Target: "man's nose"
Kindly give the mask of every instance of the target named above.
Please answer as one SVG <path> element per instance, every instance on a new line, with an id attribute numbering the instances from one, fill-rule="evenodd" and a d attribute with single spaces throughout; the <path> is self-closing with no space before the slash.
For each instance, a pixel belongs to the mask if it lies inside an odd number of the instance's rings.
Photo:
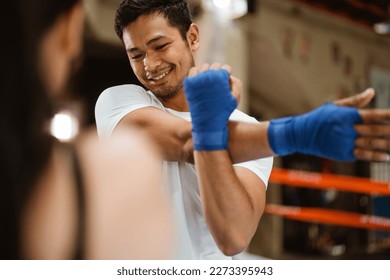
<path id="1" fill-rule="evenodd" d="M 151 53 L 147 53 L 144 59 L 144 67 L 146 71 L 152 71 L 156 70 L 161 63 L 161 62 L 160 58 L 156 55 Z"/>

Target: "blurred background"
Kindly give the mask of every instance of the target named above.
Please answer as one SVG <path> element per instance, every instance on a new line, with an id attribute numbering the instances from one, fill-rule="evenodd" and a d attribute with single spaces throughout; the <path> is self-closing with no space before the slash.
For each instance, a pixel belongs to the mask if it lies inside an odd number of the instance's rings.
<path id="1" fill-rule="evenodd" d="M 201 47 L 196 57 L 197 63 L 212 62 L 229 63 L 233 68 L 233 74 L 243 80 L 245 91 L 239 108 L 260 120 L 304 113 L 326 102 L 358 93 L 369 87 L 375 87 L 376 97 L 370 107 L 390 108 L 390 0 L 189 0 L 195 22 L 200 25 Z M 266 214 L 247 252 L 270 258 L 285 259 L 390 259 L 390 231 L 377 230 L 286 219 L 276 215 Z M 94 126 L 94 105 L 100 93 L 107 87 L 129 83 L 139 84 L 131 69 L 123 47 L 113 30 L 114 13 L 121 0 L 84 0 L 87 8 L 87 30 L 85 41 L 84 65 L 75 86 L 80 102 L 87 112 L 83 117 L 85 125 Z M 335 190 L 331 185 L 325 190 L 295 188 L 271 181 L 267 191 L 268 202 L 292 206 L 325 208 L 386 217 L 390 217 L 390 197 L 374 194 L 357 194 Z M 369 178 L 390 184 L 390 165 L 386 163 L 339 163 L 313 157 L 294 155 L 275 160 L 275 167 L 315 172 L 321 174 L 335 174 Z"/>

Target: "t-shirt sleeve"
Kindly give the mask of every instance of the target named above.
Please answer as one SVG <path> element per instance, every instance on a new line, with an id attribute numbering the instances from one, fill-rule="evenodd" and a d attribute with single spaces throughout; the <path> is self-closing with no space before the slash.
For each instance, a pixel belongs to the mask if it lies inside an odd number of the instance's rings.
<path id="1" fill-rule="evenodd" d="M 234 166 L 238 166 L 246 168 L 250 170 L 258 176 L 264 183 L 267 188 L 268 184 L 268 183 L 273 163 L 273 157 L 266 157 L 268 158 L 263 158 L 255 160 L 234 164 Z"/>
<path id="2" fill-rule="evenodd" d="M 95 105 L 95 117 L 98 134 L 100 138 L 109 137 L 113 132 L 115 128 L 122 118 L 131 112 L 144 107 L 153 106 L 153 101 L 146 91 L 142 87 L 135 85 L 123 85 L 119 86 L 111 87 L 101 93 Z"/>

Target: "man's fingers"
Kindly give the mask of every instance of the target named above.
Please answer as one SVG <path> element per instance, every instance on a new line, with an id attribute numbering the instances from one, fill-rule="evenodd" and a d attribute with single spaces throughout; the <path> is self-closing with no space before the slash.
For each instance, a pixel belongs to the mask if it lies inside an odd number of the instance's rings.
<path id="1" fill-rule="evenodd" d="M 227 64 L 223 64 L 215 62 L 216 63 L 212 63 L 211 65 L 207 63 L 201 64 L 203 65 L 196 67 L 198 68 L 198 72 L 203 72 L 210 69 L 216 70 L 223 69 L 227 70 L 229 73 L 230 75 L 232 72 L 231 66 Z"/>
<path id="2" fill-rule="evenodd" d="M 356 147 L 363 148 L 371 150 L 375 150 L 390 151 L 390 139 L 386 139 L 369 137 L 360 137 L 356 139 L 355 143 Z"/>
<path id="3" fill-rule="evenodd" d="M 191 77 L 192 77 L 200 73 L 208 70 L 211 69 L 217 70 L 221 68 L 222 66 L 222 65 L 218 63 L 214 63 L 211 65 L 207 63 L 203 63 L 200 67 L 192 67 L 189 72 L 188 76 Z"/>
<path id="4" fill-rule="evenodd" d="M 210 69 L 210 65 L 208 63 L 204 63 L 199 69 L 199 72 L 203 72 Z"/>
<path id="5" fill-rule="evenodd" d="M 231 91 L 233 95 L 237 100 L 238 104 L 240 102 L 242 91 L 242 84 L 241 80 L 231 75 L 229 80 L 231 87 Z"/>
<path id="6" fill-rule="evenodd" d="M 384 122 L 389 122 L 390 120 L 390 109 L 360 109 L 359 112 L 362 118 L 364 123 L 377 122 L 377 123 Z"/>
<path id="7" fill-rule="evenodd" d="M 374 137 L 383 137 L 390 138 L 390 127 L 389 125 L 377 124 L 360 124 L 354 126 L 355 131 L 361 136 Z"/>
<path id="8" fill-rule="evenodd" d="M 196 67 L 192 67 L 189 71 L 188 77 L 192 77 L 198 74 L 198 69 Z"/>
<path id="9" fill-rule="evenodd" d="M 237 99 L 237 102 L 240 102 L 241 95 L 242 89 L 242 83 L 238 78 L 231 76 L 231 72 L 232 72 L 230 65 L 225 64 L 223 65 L 219 63 L 214 63 L 210 65 L 210 64 L 205 63 L 199 67 L 193 67 L 189 70 L 188 77 L 193 77 L 197 75 L 202 72 L 209 70 L 218 70 L 222 69 L 227 70 L 230 76 L 229 79 L 230 87 L 234 97 Z"/>
<path id="10" fill-rule="evenodd" d="M 390 127 L 385 125 L 372 125 L 364 124 L 362 125 L 356 125 L 355 129 L 359 135 L 355 142 L 355 146 L 354 153 L 355 157 L 360 160 L 377 161 L 389 161 L 390 159 L 389 153 L 390 149 Z"/>
<path id="11" fill-rule="evenodd" d="M 221 69 L 222 65 L 219 63 L 215 63 L 211 64 L 211 65 L 209 69 L 213 69 L 216 70 Z"/>
<path id="12" fill-rule="evenodd" d="M 356 159 L 360 160 L 373 161 L 389 161 L 390 159 L 390 158 L 389 154 L 384 152 L 378 151 L 374 151 L 360 148 L 356 148 L 355 150 L 354 148 L 354 154 L 356 158 Z"/>
<path id="13" fill-rule="evenodd" d="M 353 107 L 360 108 L 364 107 L 369 104 L 372 99 L 375 95 L 375 93 L 374 89 L 370 88 L 368 88 L 363 92 L 350 97 L 337 100 L 333 102 L 335 105 Z"/>
<path id="14" fill-rule="evenodd" d="M 222 65 L 221 69 L 224 69 L 228 71 L 230 75 L 231 73 L 232 75 L 232 69 L 230 65 L 226 64 L 225 64 L 223 65 Z"/>

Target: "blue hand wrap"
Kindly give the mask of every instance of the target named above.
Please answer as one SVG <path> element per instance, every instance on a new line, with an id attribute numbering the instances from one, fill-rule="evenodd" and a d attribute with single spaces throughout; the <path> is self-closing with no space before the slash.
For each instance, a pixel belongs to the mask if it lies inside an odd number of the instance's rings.
<path id="1" fill-rule="evenodd" d="M 354 125 L 362 122 L 362 118 L 356 108 L 344 107 L 329 103 L 322 106 L 317 109 L 303 115 L 272 120 L 268 130 L 268 139 L 273 152 L 281 156 L 291 154 L 296 152 L 304 154 L 308 154 L 343 161 L 351 161 L 355 159 L 353 152 L 357 135 L 353 127 Z"/>
<path id="2" fill-rule="evenodd" d="M 195 150 L 220 150 L 227 149 L 228 145 L 228 130 L 227 126 L 228 120 L 231 114 L 237 106 L 237 101 L 232 94 L 230 90 L 229 77 L 229 73 L 223 69 L 218 70 L 208 70 L 193 77 L 188 77 L 184 79 L 184 87 L 187 100 L 189 104 L 192 121 L 192 131 L 194 147 Z"/>

